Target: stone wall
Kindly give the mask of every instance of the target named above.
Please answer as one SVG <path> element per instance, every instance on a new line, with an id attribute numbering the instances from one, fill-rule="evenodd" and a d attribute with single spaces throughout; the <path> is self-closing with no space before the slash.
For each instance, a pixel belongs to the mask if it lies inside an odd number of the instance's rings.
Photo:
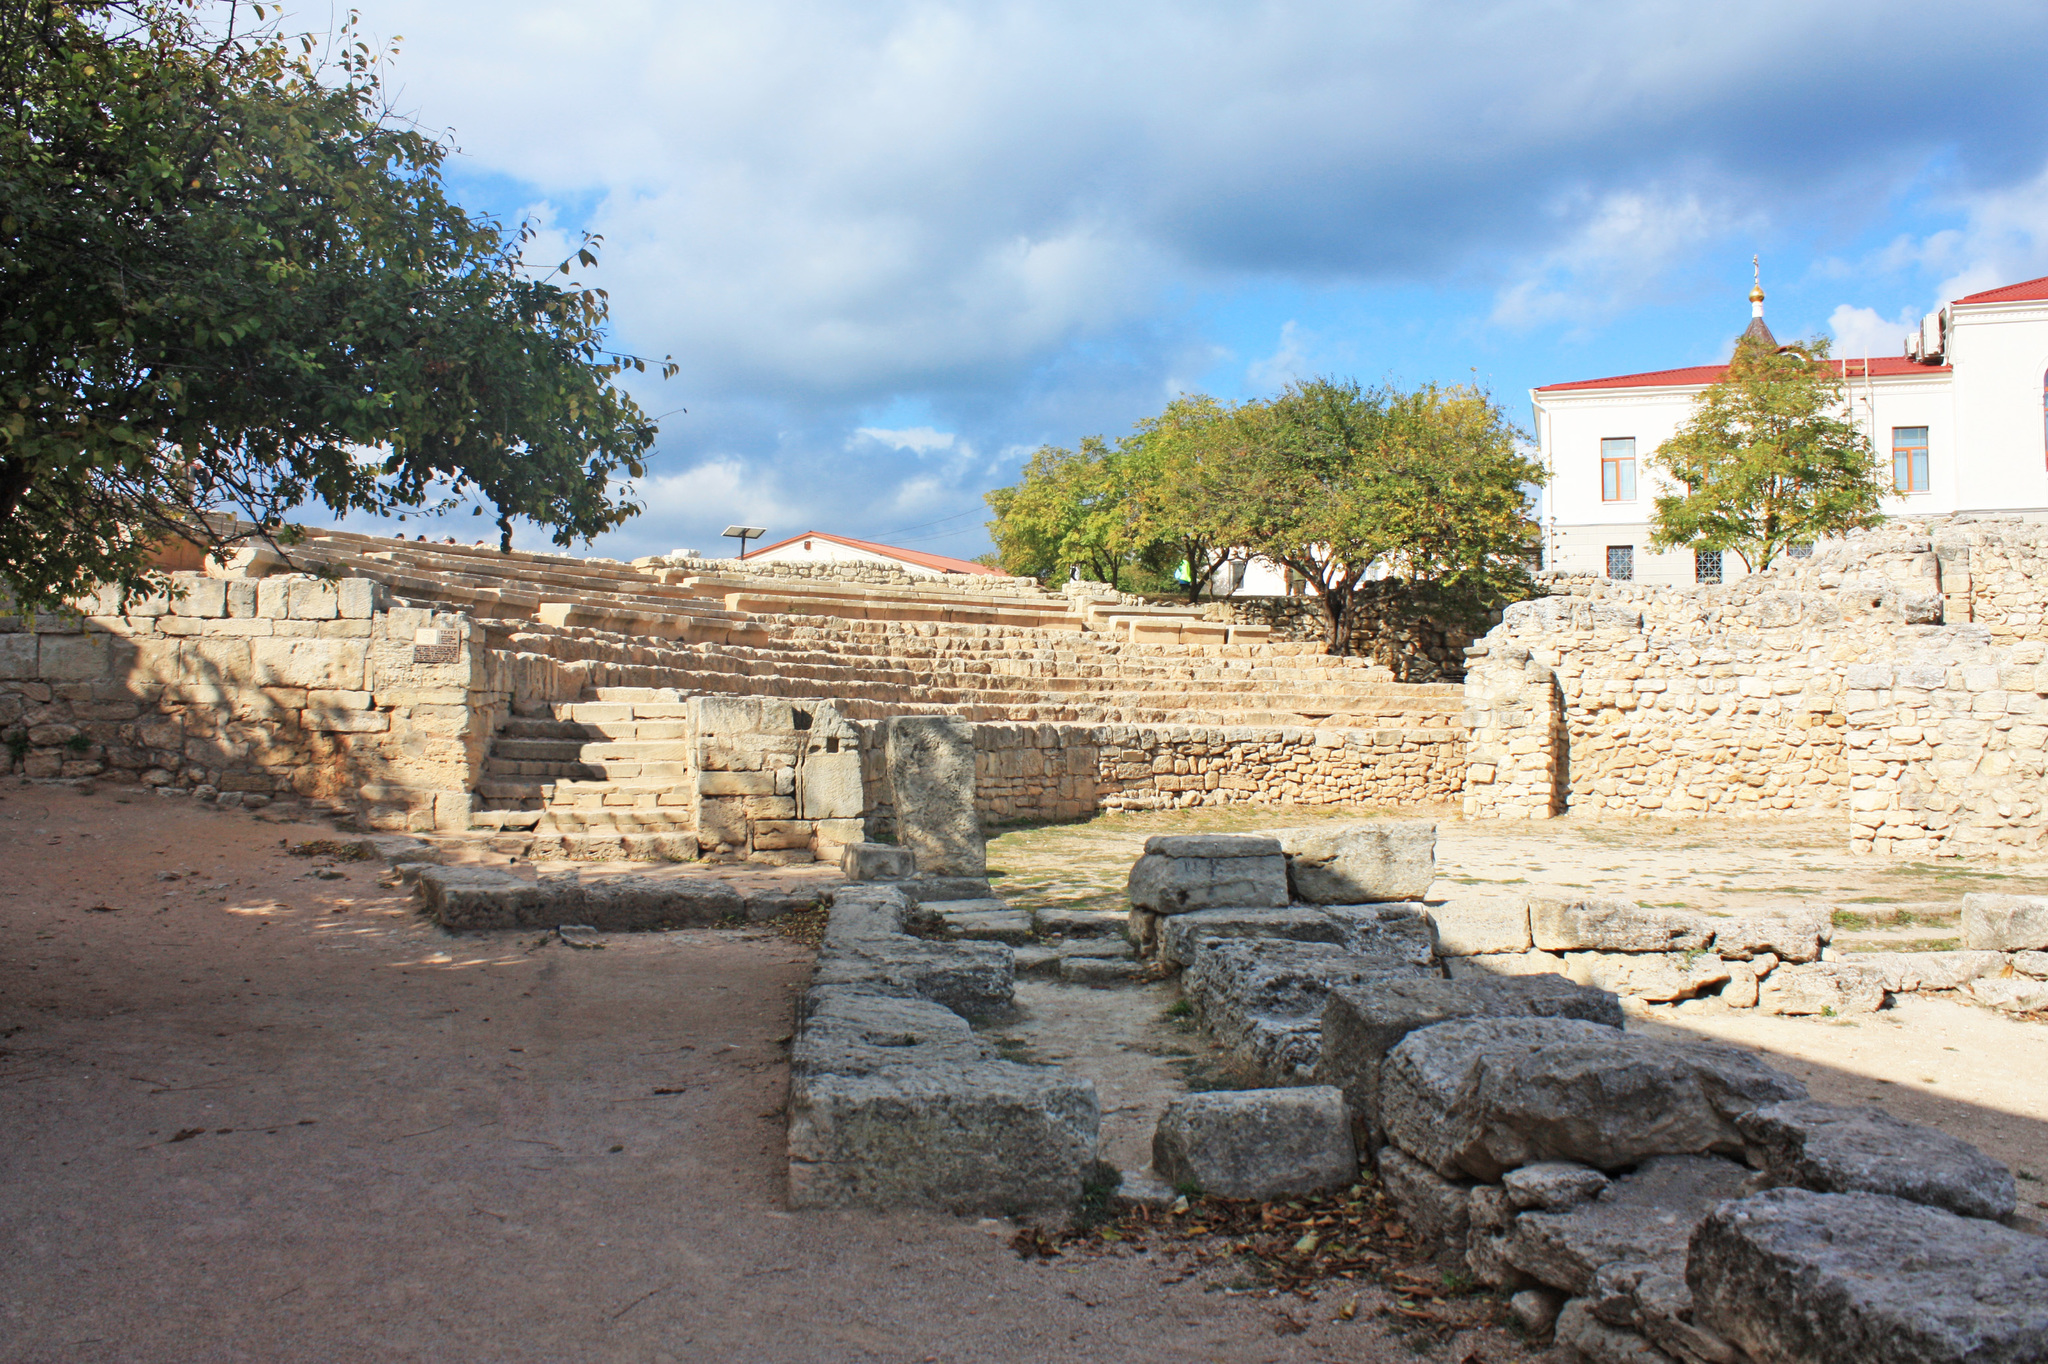
<path id="1" fill-rule="evenodd" d="M 2041 790 L 2048 753 L 2048 684 L 2040 602 L 2048 568 L 2038 531 L 2030 525 L 1970 522 L 1935 529 L 1901 522 L 1727 586 L 1672 589 L 1560 575 L 1545 579 L 1553 596 L 1511 606 L 1501 625 L 1468 652 L 1467 718 L 1472 730 L 1464 808 L 1470 817 L 1539 818 L 1570 808 L 1610 813 L 1749 815 L 1841 813 L 1855 850 L 1914 855 L 2036 851 L 2048 843 Z M 1941 623 L 1966 610 L 1978 623 Z"/>
<path id="2" fill-rule="evenodd" d="M 480 632 L 466 616 L 386 606 L 374 583 L 297 577 L 227 581 L 179 573 L 173 595 L 131 601 L 123 614 L 110 596 L 89 600 L 79 616 L 0 617 L 0 732 L 8 741 L 9 769 L 31 777 L 84 777 L 223 796 L 235 803 L 299 796 L 361 811 L 379 828 L 467 828 L 474 785 L 491 729 L 511 698 L 491 689 Z"/>

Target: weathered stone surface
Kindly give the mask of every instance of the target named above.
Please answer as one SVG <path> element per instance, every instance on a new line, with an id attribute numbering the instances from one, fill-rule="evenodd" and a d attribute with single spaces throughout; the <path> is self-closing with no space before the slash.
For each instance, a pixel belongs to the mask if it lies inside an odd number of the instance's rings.
<path id="1" fill-rule="evenodd" d="M 1532 1337 L 1540 1338 L 1552 1330 L 1558 1318 L 1562 1299 L 1554 1290 L 1528 1289 L 1513 1294 L 1509 1300 L 1509 1308 L 1524 1331 Z"/>
<path id="2" fill-rule="evenodd" d="M 989 881 L 985 877 L 919 875 L 893 883 L 912 900 L 919 903 L 986 898 L 992 894 Z"/>
<path id="3" fill-rule="evenodd" d="M 1593 1315 L 1586 1300 L 1576 1298 L 1566 1302 L 1556 1319 L 1555 1338 L 1558 1343 L 1568 1346 L 1590 1364 L 1675 1364 L 1671 1357 L 1655 1347 L 1637 1332 L 1602 1321 Z"/>
<path id="4" fill-rule="evenodd" d="M 843 847 L 841 854 L 841 869 L 848 879 L 854 881 L 898 880 L 914 876 L 916 869 L 914 854 L 908 848 L 876 843 L 854 843 Z"/>
<path id="5" fill-rule="evenodd" d="M 1133 960 L 1087 956 L 1061 955 L 1059 973 L 1062 979 L 1070 983 L 1093 985 L 1109 985 L 1120 984 L 1142 977 L 1147 969 L 1144 965 Z"/>
<path id="6" fill-rule="evenodd" d="M 1429 909 L 1435 933 L 1435 950 L 1441 957 L 1463 957 L 1481 954 L 1525 953 L 1532 947 L 1528 903 L 1524 897 L 1490 897 L 1475 895 L 1459 895 Z"/>
<path id="7" fill-rule="evenodd" d="M 973 725 L 961 719 L 931 716 L 897 716 L 885 721 L 885 747 L 899 843 L 913 852 L 918 869 L 929 876 L 982 877 L 986 872 L 985 845 L 975 807 L 975 753 Z"/>
<path id="8" fill-rule="evenodd" d="M 1175 1187 L 1191 1181 L 1206 1193 L 1225 1197 L 1266 1199 L 1352 1183 L 1359 1168 L 1347 1110 L 1340 1093 L 1328 1086 L 1202 1093 L 1172 1100 L 1158 1122 L 1153 1141 L 1153 1169 Z"/>
<path id="9" fill-rule="evenodd" d="M 1758 1008 L 1765 1013 L 1787 1015 L 1833 1014 L 1838 1015 L 1876 1012 L 1883 1005 L 1884 989 L 1880 973 L 1851 963 L 1818 962 L 1800 965 L 1780 965 L 1759 983 Z"/>
<path id="10" fill-rule="evenodd" d="M 1285 907 L 1288 903 L 1286 864 L 1275 839 L 1247 836 L 1211 835 L 1203 836 L 1155 836 L 1147 840 L 1145 853 L 1133 866 L 1126 887 L 1133 907 L 1161 914 L 1176 914 L 1215 908 Z"/>
<path id="11" fill-rule="evenodd" d="M 855 984 L 927 998 L 969 1018 L 1003 1016 L 1011 1007 L 1014 995 L 1014 961 L 1009 946 L 999 943 L 936 943 L 907 938 L 868 941 L 848 950 L 822 954 L 813 981 L 820 985 Z"/>
<path id="12" fill-rule="evenodd" d="M 1426 905 L 1418 901 L 1399 901 L 1360 905 L 1326 905 L 1319 908 L 1344 928 L 1344 944 L 1353 952 L 1399 960 L 1435 973 L 1434 937 Z"/>
<path id="13" fill-rule="evenodd" d="M 1209 941 L 1182 977 L 1182 988 L 1199 1018 L 1219 1043 L 1275 1081 L 1308 1079 L 1320 1053 L 1320 1016 L 1331 989 L 1391 977 L 1417 977 L 1422 970 L 1399 959 L 1358 954 L 1332 944 L 1265 939 L 1235 939 Z"/>
<path id="14" fill-rule="evenodd" d="M 1448 1177 L 1463 1174 L 1492 1182 L 1509 1169 L 1543 1160 L 1572 1160 L 1610 1170 L 1657 1155 L 1743 1150 L 1733 1116 L 1773 1102 L 1806 1097 L 1804 1086 L 1737 1047 L 1658 1041 L 1573 1019 L 1502 1018 L 1447 1022 L 1411 1033 L 1387 1053 L 1380 1082 L 1380 1116 L 1389 1138 Z"/>
<path id="15" fill-rule="evenodd" d="M 791 1206 L 799 1207 L 929 1208 L 959 1214 L 1007 1215 L 1020 1211 L 1051 1211 L 1072 1208 L 1095 1162 L 1099 1105 L 1092 1085 L 1049 1069 L 998 1060 L 956 1065 L 907 1065 L 865 1074 L 806 1074 L 792 1078 L 788 1145 Z"/>
<path id="16" fill-rule="evenodd" d="M 1377 1152 L 1378 1175 L 1404 1220 L 1425 1240 L 1440 1248 L 1465 1242 L 1470 1222 L 1471 1184 L 1450 1181 L 1395 1147 L 1386 1145 Z"/>
<path id="17" fill-rule="evenodd" d="M 2027 896 L 1981 893 L 1970 893 L 1963 898 L 1962 935 L 1964 948 L 2013 952 L 2048 950 L 2048 896 Z"/>
<path id="18" fill-rule="evenodd" d="M 2026 978 L 2015 977 L 2008 979 L 1982 979 L 1970 982 L 1968 989 L 1970 996 L 1979 1003 L 2010 1012 L 2028 1012 L 2048 1010 L 2048 982 Z"/>
<path id="19" fill-rule="evenodd" d="M 1713 950 L 1722 958 L 1750 960 L 1768 953 L 1783 961 L 1802 963 L 1817 960 L 1821 947 L 1832 939 L 1832 908 L 1824 904 L 1739 914 L 1732 917 L 1703 916 L 1702 923 L 1714 931 Z"/>
<path id="20" fill-rule="evenodd" d="M 2022 951 L 2012 954 L 2011 963 L 2015 971 L 2019 974 L 2036 978 L 2048 978 L 2048 952 L 2038 951 Z"/>
<path id="21" fill-rule="evenodd" d="M 863 1075 L 903 1066 L 957 1066 L 996 1058 L 995 1051 L 977 1037 L 968 1021 L 942 1006 L 925 999 L 886 993 L 861 985 L 814 986 L 803 999 L 802 1024 L 791 1046 L 791 1070 L 794 1075 L 830 1074 Z"/>
<path id="22" fill-rule="evenodd" d="M 1712 943 L 1713 931 L 1691 912 L 1642 908 L 1629 900 L 1593 898 L 1566 900 L 1537 897 L 1528 901 L 1531 935 L 1534 946 L 1547 951 L 1664 952 L 1702 951 Z"/>
<path id="23" fill-rule="evenodd" d="M 730 883 L 715 880 L 620 876 L 579 884 L 573 876 L 526 880 L 502 869 L 472 866 L 428 866 L 421 868 L 414 887 L 424 906 L 444 928 L 454 931 L 549 927 L 564 923 L 580 923 L 602 931 L 627 931 L 706 926 L 746 917 L 746 902 Z"/>
<path id="24" fill-rule="evenodd" d="M 1480 1017 L 1570 1017 L 1620 1028 L 1623 1020 L 1618 1001 L 1610 994 L 1574 984 L 1559 976 L 1498 978 L 1451 981 L 1419 976 L 1376 979 L 1361 985 L 1340 987 L 1329 992 L 1321 1014 L 1321 1050 L 1315 1073 L 1321 1082 L 1341 1087 L 1371 1146 L 1380 1143 L 1380 1076 L 1385 1055 L 1411 1032 L 1453 1019 Z"/>
<path id="25" fill-rule="evenodd" d="M 1206 938 L 1273 938 L 1341 944 L 1348 938 L 1345 926 L 1319 909 L 1293 907 L 1256 909 L 1224 908 L 1195 911 L 1163 918 L 1158 937 L 1160 961 L 1182 968 L 1193 962 L 1200 942 Z"/>
<path id="26" fill-rule="evenodd" d="M 1445 958 L 1443 963 L 1452 980 L 1464 980 L 1516 976 L 1565 975 L 1567 958 L 1562 954 L 1534 950 L 1523 953 L 1499 953 Z"/>
<path id="27" fill-rule="evenodd" d="M 1875 1107 L 1844 1108 L 1811 1100 L 1769 1105 L 1736 1118 L 1736 1125 L 1750 1144 L 1752 1161 L 1776 1183 L 1832 1193 L 1859 1192 L 1881 1193 L 1975 1217 L 1997 1219 L 2012 1213 L 2017 1200 L 2012 1172 L 1971 1145 L 1937 1129 L 1903 1121 Z"/>
<path id="28" fill-rule="evenodd" d="M 1645 1160 L 1635 1172 L 1617 1178 L 1599 1197 L 1564 1212 L 1524 1212 L 1514 1220 L 1506 1252 L 1511 1262 L 1543 1284 L 1583 1297 L 1593 1289 L 1595 1272 L 1614 1264 L 1662 1266 L 1669 1272 L 1681 1274 L 1692 1229 L 1721 1201 L 1740 1197 L 1749 1172 L 1738 1163 L 1709 1156 L 1660 1156 Z"/>
<path id="29" fill-rule="evenodd" d="M 1286 856 L 1287 871 L 1294 898 L 1303 902 L 1332 905 L 1420 899 L 1435 879 L 1434 849 L 1437 831 L 1435 820 L 1381 820 L 1363 823 L 1317 825 L 1273 832 Z"/>
<path id="30" fill-rule="evenodd" d="M 1694 998 L 1731 980 L 1731 966 L 1710 953 L 1619 953 L 1587 952 L 1570 954 L 1566 959 L 1566 974 L 1576 982 L 1654 1003 Z"/>
<path id="31" fill-rule="evenodd" d="M 1600 1171 L 1576 1162 L 1546 1161 L 1521 1167 L 1504 1174 L 1503 1185 L 1507 1201 L 1515 1209 L 1560 1212 L 1600 1195 L 1610 1184 L 1609 1178 Z"/>
<path id="32" fill-rule="evenodd" d="M 945 916 L 945 928 L 951 936 L 964 940 L 996 941 L 1016 945 L 1023 945 L 1034 941 L 1036 931 L 1029 911 L 1005 909 L 992 911 L 954 913 Z"/>
<path id="33" fill-rule="evenodd" d="M 1128 913 L 1056 907 L 1040 907 L 1032 910 L 1039 933 L 1049 937 L 1076 938 L 1112 937 L 1124 940 L 1128 921 Z"/>
<path id="34" fill-rule="evenodd" d="M 2048 1359 L 2048 1241 L 1992 1223 L 1878 1194 L 1776 1189 L 1721 1206 L 1705 1218 L 1693 1234 L 1686 1273 L 1699 1323 L 1738 1345 L 1755 1360 L 1781 1364 L 2015 1364 Z"/>

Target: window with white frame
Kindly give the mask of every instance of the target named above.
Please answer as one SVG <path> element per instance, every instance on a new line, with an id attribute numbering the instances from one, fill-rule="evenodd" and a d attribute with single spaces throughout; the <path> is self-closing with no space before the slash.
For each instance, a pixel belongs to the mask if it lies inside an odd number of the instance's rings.
<path id="1" fill-rule="evenodd" d="M 1892 427 L 1892 444 L 1895 491 L 1902 494 L 1928 492 L 1929 485 L 1928 427 Z"/>
<path id="2" fill-rule="evenodd" d="M 1603 438 L 1601 442 L 1602 501 L 1635 501 L 1636 495 L 1635 438 Z"/>

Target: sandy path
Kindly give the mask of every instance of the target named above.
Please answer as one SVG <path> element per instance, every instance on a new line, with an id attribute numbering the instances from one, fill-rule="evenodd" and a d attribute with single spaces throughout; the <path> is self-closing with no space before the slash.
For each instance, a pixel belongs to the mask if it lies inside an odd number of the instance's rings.
<path id="1" fill-rule="evenodd" d="M 0 1160 L 0 1361 L 707 1360 L 1084 1360 L 1529 1359 L 1519 1346 L 1480 1336 L 1415 1351 L 1369 1318 L 1335 1325 L 1333 1306 L 1291 1306 L 1309 1330 L 1279 1337 L 1269 1305 L 1170 1277 L 1152 1258 L 1026 1264 L 1002 1244 L 1009 1228 L 932 1217 L 789 1213 L 782 1204 L 783 1047 L 809 952 L 759 930 L 614 936 L 602 952 L 534 945 L 539 935 L 450 938 L 424 923 L 362 863 L 327 881 L 278 845 L 329 833 L 166 801 L 7 785 L 0 795 Z"/>

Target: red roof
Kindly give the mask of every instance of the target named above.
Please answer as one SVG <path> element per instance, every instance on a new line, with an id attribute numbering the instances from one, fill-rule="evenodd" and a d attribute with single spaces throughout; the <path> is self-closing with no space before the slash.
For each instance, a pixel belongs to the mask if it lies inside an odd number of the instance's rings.
<path id="1" fill-rule="evenodd" d="M 1727 369 L 1726 363 L 1552 384 L 1539 387 L 1536 392 L 1544 392 L 1666 386 L 1678 387 L 1707 385 L 1719 381 Z M 1871 377 L 1948 374 L 1953 368 L 1945 365 L 1927 365 L 1901 357 L 1872 357 L 1867 362 L 1861 358 L 1829 361 L 1848 377 L 1861 378 L 1867 373 Z"/>
<path id="2" fill-rule="evenodd" d="M 2035 279 L 1984 291 L 1954 300 L 1957 304 L 1977 304 L 2048 299 L 2048 275 Z"/>
<path id="3" fill-rule="evenodd" d="M 752 551 L 745 556 L 750 559 L 797 542 L 810 539 L 819 539 L 941 572 L 1001 576 L 998 570 L 966 560 L 873 542 L 868 542 L 828 533 L 810 531 Z"/>

